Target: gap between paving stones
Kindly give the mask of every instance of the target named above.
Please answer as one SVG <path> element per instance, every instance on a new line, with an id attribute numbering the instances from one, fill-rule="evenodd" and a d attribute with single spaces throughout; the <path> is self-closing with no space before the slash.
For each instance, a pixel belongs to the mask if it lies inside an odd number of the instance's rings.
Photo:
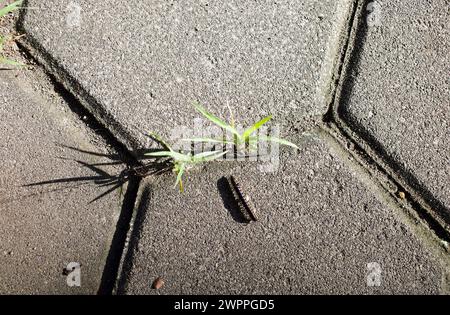
<path id="1" fill-rule="evenodd" d="M 135 204 L 140 182 L 140 178 L 136 176 L 132 176 L 129 182 L 124 197 L 119 218 L 115 229 L 101 279 L 100 286 L 97 293 L 104 296 L 112 293 L 118 274 L 126 242 L 127 235 L 135 208 Z M 123 162 L 129 167 L 140 165 L 139 161 L 127 150 L 125 146 L 116 139 L 113 134 L 94 117 L 89 111 L 85 109 L 75 97 L 60 83 L 56 79 L 52 74 L 46 71 L 46 74 L 50 79 L 55 88 L 55 92 L 62 96 L 73 112 L 77 114 L 80 119 L 86 122 L 87 127 L 91 129 L 100 136 L 119 153 Z M 33 57 L 22 47 L 26 51 L 29 58 Z"/>
<path id="2" fill-rule="evenodd" d="M 344 87 L 351 84 L 349 72 L 357 66 L 359 53 L 364 43 L 365 37 L 364 26 L 367 16 L 366 10 L 369 0 L 358 0 L 355 6 L 353 16 L 350 21 L 348 37 L 342 51 L 341 60 L 337 70 L 335 91 L 330 103 L 329 111 L 324 118 L 324 122 L 330 126 L 329 131 L 333 133 L 338 137 L 346 137 L 348 150 L 359 151 L 358 155 L 363 156 L 366 166 L 374 176 L 379 178 L 384 184 L 385 188 L 394 196 L 399 199 L 398 192 L 405 192 L 407 200 L 419 215 L 438 236 L 442 241 L 450 242 L 450 219 L 444 210 L 444 206 L 437 200 L 430 193 L 423 185 L 419 185 L 416 179 L 402 168 L 399 163 L 390 158 L 378 144 L 371 139 L 357 133 L 341 116 L 342 104 L 345 100 Z"/>
<path id="3" fill-rule="evenodd" d="M 325 117 L 325 130 L 335 138 L 344 137 L 341 141 L 337 141 L 342 147 L 346 141 L 354 144 L 350 147 L 342 148 L 343 152 L 348 150 L 351 154 L 364 155 L 365 162 L 360 164 L 373 177 L 379 180 L 384 190 L 390 193 L 392 202 L 396 204 L 396 208 L 400 208 L 411 217 L 415 218 L 414 213 L 400 205 L 395 193 L 403 187 L 408 187 L 404 191 L 409 192 L 413 191 L 409 185 L 400 185 L 403 181 L 397 179 L 397 175 L 392 172 L 390 167 L 377 158 L 370 158 L 378 155 L 359 138 L 354 135 L 345 123 L 341 120 L 337 110 L 341 96 L 342 83 L 345 79 L 348 68 L 350 65 L 351 43 L 356 41 L 358 26 L 368 1 L 355 0 L 353 11 L 348 20 L 348 33 L 342 40 L 346 43 L 342 44 L 341 55 L 336 57 L 336 68 L 333 85 L 330 90 L 330 111 Z M 127 164 L 134 164 L 138 162 L 126 148 L 123 144 L 123 140 L 120 136 L 126 133 L 117 122 L 112 121 L 110 130 L 106 128 L 86 110 L 94 111 L 97 115 L 105 116 L 107 112 L 101 112 L 101 107 L 96 105 L 95 99 L 91 98 L 84 100 L 78 99 L 73 95 L 87 95 L 83 89 L 73 78 L 66 74 L 58 72 L 59 65 L 52 61 L 50 56 L 41 56 L 32 52 L 34 49 L 39 50 L 40 45 L 32 38 L 28 38 L 30 44 L 24 43 L 20 45 L 30 58 L 37 60 L 40 65 L 47 69 L 46 73 L 51 79 L 55 86 L 55 90 L 65 98 L 70 100 L 71 109 L 81 117 L 88 116 L 90 122 L 96 122 L 88 126 L 103 136 L 103 132 L 107 133 L 108 140 L 113 140 L 113 146 L 127 156 Z M 126 192 L 130 199 L 128 205 L 124 205 L 117 230 L 115 234 L 116 244 L 112 244 L 99 293 L 110 293 L 115 280 L 118 274 L 117 272 L 125 242 L 125 238 L 129 230 L 128 226 L 132 220 L 134 204 L 140 180 L 135 179 L 132 190 Z M 436 233 L 441 240 L 449 241 L 448 232 L 442 228 L 442 221 L 436 220 L 434 216 L 427 216 L 429 210 L 422 206 L 423 200 L 408 205 L 418 213 L 420 218 Z M 419 229 L 418 234 L 422 236 L 427 234 L 426 239 L 433 238 L 427 230 Z M 358 154 L 352 146 L 361 148 Z M 58 73 L 58 80 L 53 74 Z M 376 174 L 372 169 L 378 168 Z M 386 181 L 383 177 L 387 177 L 388 185 Z M 137 219 L 140 214 L 135 214 Z M 64 86 L 61 82 L 67 82 Z M 112 130 L 118 137 L 114 136 Z M 19 29 L 21 29 L 19 20 Z M 99 127 L 105 130 L 97 129 Z"/>
<path id="4" fill-rule="evenodd" d="M 120 213 L 110 246 L 103 271 L 99 288 L 97 293 L 101 295 L 107 295 L 112 293 L 120 267 L 127 236 L 135 207 L 135 203 L 140 183 L 140 178 L 136 176 L 132 176 L 128 183 L 121 208 Z M 140 166 L 139 162 L 126 148 L 123 144 L 119 142 L 109 130 L 104 126 L 87 110 L 83 107 L 80 103 L 50 72 L 43 70 L 53 85 L 56 93 L 61 96 L 69 107 L 86 125 L 89 128 L 104 139 L 106 143 L 112 147 L 120 156 L 120 160 L 129 167 Z M 27 55 L 28 59 L 36 61 L 30 53 L 22 46 L 20 46 Z"/>
<path id="5" fill-rule="evenodd" d="M 125 146 L 116 139 L 109 129 L 100 123 L 85 107 L 81 105 L 77 98 L 61 84 L 53 74 L 45 69 L 26 47 L 18 43 L 19 47 L 24 54 L 24 58 L 32 64 L 37 64 L 38 70 L 37 77 L 43 80 L 47 79 L 54 90 L 65 102 L 69 108 L 87 127 L 104 140 L 106 144 L 112 147 L 119 156 L 119 160 L 129 167 L 137 166 L 141 165 L 137 159 L 127 150 Z M 97 294 L 106 295 L 111 294 L 115 284 L 124 250 L 128 231 L 135 207 L 135 202 L 139 188 L 140 178 L 136 176 L 132 176 L 128 183 L 123 200 L 120 213 L 108 252 L 100 283 Z"/>
<path id="6" fill-rule="evenodd" d="M 450 292 L 450 235 L 447 222 L 440 217 L 420 195 L 421 189 L 414 188 L 409 185 L 394 171 L 392 166 L 383 161 L 384 156 L 371 148 L 370 144 L 355 133 L 339 114 L 339 110 L 343 96 L 343 86 L 348 80 L 348 74 L 356 64 L 351 62 L 354 57 L 354 51 L 364 44 L 364 36 L 361 40 L 360 33 L 361 23 L 364 23 L 367 16 L 366 10 L 369 0 L 355 0 L 353 10 L 348 20 L 347 33 L 341 45 L 340 58 L 335 65 L 334 80 L 331 84 L 329 98 L 329 111 L 323 116 L 323 130 L 330 135 L 327 139 L 342 155 L 354 160 L 350 166 L 359 170 L 360 175 L 371 183 L 373 187 L 387 204 L 400 216 L 402 221 L 411 228 L 423 243 L 439 258 L 447 273 L 443 280 L 443 289 L 446 293 Z M 406 201 L 399 197 L 398 192 L 406 193 Z"/>
<path id="7" fill-rule="evenodd" d="M 102 182 L 112 180 L 121 170 L 121 166 L 108 164 L 116 153 L 102 138 L 95 134 L 64 104 L 64 100 L 54 92 L 47 78 L 41 79 L 38 69 L 30 71 L 2 71 L 1 84 L 2 139 L 1 145 L 2 169 L 0 183 L 0 210 L 2 259 L 0 291 L 4 293 L 93 294 L 97 292 L 106 259 L 121 210 L 122 198 L 116 191 L 95 203 L 90 202 L 107 190 L 100 186 Z M 81 287 L 75 279 L 71 288 L 64 277 L 70 269 L 69 262 L 82 268 Z M 89 165 L 102 164 L 95 175 Z M 96 155 L 86 154 L 87 151 L 95 151 Z"/>
<path id="8" fill-rule="evenodd" d="M 441 10 L 448 5 L 445 0 L 406 2 L 392 0 L 374 8 L 366 8 L 373 10 L 361 16 L 367 23 L 362 19 L 357 31 L 346 79 L 343 85 L 343 94 L 342 101 L 337 108 L 341 120 L 345 121 L 352 131 L 367 143 L 391 169 L 391 174 L 397 174 L 426 200 L 430 206 L 430 211 L 437 213 L 436 218 L 447 222 L 447 231 L 450 215 L 449 203 L 450 189 L 446 184 L 449 180 L 448 166 L 450 162 L 448 155 L 449 140 L 447 136 L 450 131 L 448 126 L 449 114 L 448 91 L 446 79 L 449 67 L 449 60 L 447 54 L 449 33 L 445 25 L 448 20 L 448 10 Z"/>
<path id="9" fill-rule="evenodd" d="M 71 27 L 64 23 L 64 2 L 56 1 L 47 5 L 28 0 L 29 5 L 49 12 L 41 19 L 37 10 L 24 11 L 18 28 L 28 31 L 28 43 L 37 42 L 41 45 L 33 44 L 33 53 L 39 54 L 42 63 L 54 73 L 66 87 L 85 103 L 98 119 L 108 125 L 131 151 L 149 145 L 147 138 L 141 133 L 145 130 L 157 130 L 162 137 L 169 137 L 173 129 L 165 122 L 176 119 L 179 126 L 190 124 L 194 109 L 189 105 L 194 99 L 208 104 L 209 109 L 224 116 L 229 114 L 223 103 L 230 100 L 235 118 L 244 123 L 251 123 L 249 113 L 264 115 L 271 113 L 284 119 L 278 121 L 288 133 L 291 127 L 303 121 L 318 120 L 327 109 L 327 103 L 322 101 L 323 85 L 328 82 L 332 69 L 338 37 L 352 0 L 330 1 L 319 2 L 312 0 L 285 2 L 257 2 L 246 5 L 237 1 L 232 11 L 217 0 L 209 5 L 191 1 L 192 7 L 183 9 L 180 5 L 156 2 L 156 6 L 139 2 L 139 13 L 132 3 L 119 5 L 123 14 L 117 16 L 108 1 L 97 7 L 84 0 L 77 3 L 85 9 L 81 25 Z M 202 59 L 211 57 L 221 59 L 223 54 L 224 61 L 221 67 L 208 68 L 209 61 Z M 109 36 L 121 35 L 116 49 L 110 46 L 112 42 L 103 40 Z M 186 29 L 195 31 L 195 19 L 206 30 L 195 35 Z M 232 43 L 217 41 L 216 32 L 222 33 Z M 157 35 L 160 25 L 170 25 L 162 31 L 171 38 Z M 238 40 L 241 34 L 246 34 L 249 46 Z M 76 31 L 88 27 L 86 37 Z M 141 25 L 139 20 L 150 19 L 153 23 Z M 179 52 L 186 58 L 174 58 L 173 54 Z M 207 78 L 200 70 L 204 68 L 212 78 Z M 97 73 L 101 76 L 89 76 L 88 69 Z M 226 18 L 217 20 L 215 16 L 224 13 Z M 281 42 L 276 44 L 268 41 L 276 37 Z M 177 18 L 187 21 L 178 27 Z M 121 92 L 123 81 L 130 85 Z M 276 60 L 282 67 L 274 65 L 272 59 L 277 56 Z M 129 78 L 128 71 L 136 71 L 135 75 Z M 174 111 L 167 112 L 168 103 Z M 121 27 L 122 23 L 126 23 L 128 28 Z M 93 108 L 100 105 L 105 109 Z M 190 49 L 180 47 L 185 44 Z M 128 140 L 140 143 L 135 145 Z"/>
<path id="10" fill-rule="evenodd" d="M 325 140 L 337 151 L 348 166 L 358 172 L 358 173 L 364 181 L 380 198 L 384 202 L 396 213 L 402 222 L 410 228 L 427 249 L 429 249 L 440 261 L 446 271 L 450 276 L 450 247 L 449 241 L 446 235 L 446 231 L 429 217 L 422 213 L 418 204 L 413 201 L 407 200 L 402 200 L 387 187 L 391 184 L 385 174 L 380 171 L 379 167 L 366 152 L 330 123 L 328 126 L 324 126 L 322 130 L 322 134 Z M 450 292 L 450 279 L 444 279 L 446 288 L 446 292 Z M 349 145 L 354 147 L 350 150 L 348 148 Z"/>
<path id="11" fill-rule="evenodd" d="M 69 104 L 76 104 L 72 110 L 83 107 L 88 109 L 93 115 L 89 118 L 98 117 L 102 117 L 102 121 L 108 121 L 108 127 L 112 133 L 109 133 L 116 141 L 120 148 L 126 150 L 122 143 L 129 143 L 132 136 L 127 136 L 127 132 L 109 115 L 102 108 L 93 97 L 90 96 L 78 82 L 65 71 L 62 68 L 43 48 L 29 33 L 26 40 L 21 42 L 21 48 L 26 51 L 30 57 L 32 56 L 35 60 L 47 70 L 47 74 L 51 77 L 53 82 L 57 85 L 59 91 L 66 95 L 70 95 L 71 100 Z M 104 275 L 105 282 L 102 282 L 102 287 L 98 293 L 106 293 L 110 291 L 111 285 L 110 279 Z M 18 24 L 18 29 L 23 31 L 22 25 L 25 12 L 21 14 Z M 123 215 L 129 219 L 130 212 Z M 97 119 L 97 125 L 102 125 Z M 108 266 L 104 271 L 111 269 Z M 109 253 L 113 256 L 113 250 Z M 109 273 L 113 275 L 114 271 Z M 113 133 L 116 137 L 112 136 Z"/>
<path id="12" fill-rule="evenodd" d="M 164 241 L 165 235 L 168 239 L 180 237 L 179 242 L 187 236 L 187 242 L 194 244 L 192 248 L 196 248 L 194 243 L 199 242 L 200 248 L 207 240 L 215 240 L 211 242 L 212 249 L 219 243 L 226 246 L 220 241 L 221 237 L 214 234 L 214 226 L 218 224 L 217 229 L 225 232 L 223 233 L 235 233 L 239 225 L 229 221 L 233 221 L 232 214 L 226 215 L 230 210 L 225 204 L 222 210 L 223 195 L 221 200 L 221 197 L 217 191 L 215 183 L 221 176 L 224 176 L 230 172 L 234 173 L 232 165 L 225 165 L 222 167 L 218 164 L 213 164 L 206 167 L 209 171 L 192 175 L 188 180 L 189 186 L 187 193 L 190 197 L 186 202 L 187 209 L 192 210 L 195 214 L 184 211 L 180 207 L 176 206 L 177 203 L 184 204 L 183 199 L 176 191 L 171 191 L 167 198 L 171 201 L 170 204 L 164 204 L 165 196 L 172 183 L 171 177 L 149 179 L 149 180 L 142 183 L 140 201 L 136 203 L 141 209 L 139 215 L 133 228 L 133 234 L 130 240 L 130 245 L 128 249 L 126 261 L 122 279 L 120 279 L 118 293 L 158 294 L 158 292 L 150 291 L 148 282 L 156 276 L 167 276 L 167 282 L 173 283 L 174 279 L 179 279 L 175 269 L 167 271 L 170 275 L 164 273 L 165 268 L 164 265 L 172 265 L 166 253 L 174 251 L 176 255 L 171 254 L 168 256 L 186 255 L 189 251 L 183 253 L 183 249 L 177 249 L 178 241 Z M 396 201 L 392 199 L 367 171 L 364 167 L 355 162 L 350 153 L 339 143 L 326 132 L 319 130 L 319 135 L 310 141 L 316 143 L 321 143 L 326 147 L 332 147 L 333 151 L 340 151 L 339 155 L 335 153 L 336 161 L 345 164 L 345 170 L 354 176 L 371 195 L 386 205 L 389 215 L 393 215 L 399 222 L 404 223 L 413 234 L 415 238 L 417 237 L 424 249 L 429 250 L 433 256 L 437 256 L 442 255 L 435 246 L 430 247 L 430 244 L 423 242 L 417 232 L 422 230 L 423 226 L 418 222 L 411 224 L 407 219 L 403 220 L 403 211 L 400 210 Z M 296 213 L 306 211 L 310 208 L 307 201 L 301 198 L 302 202 L 306 206 L 298 208 L 295 197 L 286 203 L 292 207 L 286 206 L 285 201 L 290 194 L 290 180 L 278 177 L 278 180 L 268 180 L 274 184 L 279 181 L 283 183 L 280 188 L 280 196 L 284 196 L 281 203 L 281 208 L 277 208 L 277 202 L 275 197 L 274 191 L 267 187 L 267 179 L 262 178 L 258 179 L 259 175 L 249 177 L 249 181 L 242 182 L 242 184 L 248 194 L 252 196 L 257 208 L 261 210 L 261 218 L 267 216 L 273 216 L 274 223 L 281 217 L 286 217 L 288 226 L 295 225 L 295 216 L 288 219 L 291 215 L 286 213 L 286 211 Z M 299 174 L 291 175 L 295 177 L 301 176 L 298 180 L 303 185 L 307 185 L 308 180 L 303 180 L 301 174 L 307 175 L 309 166 L 313 167 L 314 163 L 308 162 L 303 162 L 303 167 L 300 167 Z M 307 144 L 302 144 L 304 149 L 298 153 L 292 153 L 289 159 L 293 164 L 287 163 L 292 166 L 300 155 L 307 159 L 310 146 Z M 196 275 L 193 275 L 194 279 L 188 278 L 194 282 L 184 280 L 186 280 L 183 275 L 190 275 L 195 274 L 195 268 L 190 265 L 188 273 L 181 265 L 180 277 L 184 279 L 180 282 L 189 283 L 195 283 Z M 202 232 L 201 236 L 197 242 L 195 237 L 196 233 L 184 235 L 185 231 L 189 231 L 194 226 L 194 231 L 204 225 L 210 229 Z M 261 235 L 258 237 L 252 234 L 253 229 L 250 225 L 248 232 L 244 232 L 240 235 L 245 238 L 249 237 L 259 243 Z M 213 256 L 216 250 L 212 250 L 203 256 L 194 255 L 192 261 L 203 261 L 202 259 L 208 257 Z M 246 164 L 236 165 L 236 173 L 238 177 L 242 169 L 251 169 L 253 166 Z M 223 261 L 223 268 L 228 271 L 233 270 L 232 263 L 229 259 Z M 252 227 L 265 229 L 268 227 L 264 218 L 260 223 L 255 223 Z M 276 235 L 296 238 L 295 234 L 287 233 L 279 233 L 280 229 L 275 229 Z M 443 273 L 437 280 L 441 287 L 445 288 Z M 153 263 L 144 263 L 149 259 L 154 258 L 157 266 L 153 267 Z M 230 232 L 222 227 L 228 220 Z M 317 161 L 327 154 L 320 154 L 312 161 Z M 170 290 L 165 293 L 177 294 L 181 291 Z M 299 229 L 301 236 L 310 232 Z M 351 220 L 346 225 L 349 229 L 352 223 L 358 224 Z M 212 211 L 211 219 L 207 213 L 208 207 Z M 173 229 L 173 233 L 167 234 L 167 226 L 171 227 L 169 231 Z M 265 208 L 266 202 L 272 198 L 272 202 Z M 437 260 L 440 266 L 444 267 L 448 266 Z M 340 228 L 337 230 L 332 228 L 333 233 L 339 233 Z M 322 233 L 327 234 L 326 224 Z M 194 253 L 201 255 L 204 249 Z M 223 234 L 217 233 L 222 236 L 222 241 L 228 239 L 227 237 L 223 238 Z M 207 285 L 204 292 L 210 292 Z M 318 187 L 328 187 L 326 183 Z M 326 201 L 320 202 L 319 200 L 319 204 L 325 205 Z M 267 214 L 271 208 L 275 212 Z M 285 170 L 290 168 L 283 163 Z M 261 182 L 261 186 L 255 185 L 256 182 Z M 358 203 L 360 199 L 357 197 L 358 201 L 354 200 L 354 204 Z M 254 291 L 260 294 L 266 291 Z M 309 215 L 314 217 L 314 210 Z M 314 194 L 317 192 L 313 190 L 309 194 Z M 372 224 L 376 226 L 377 219 Z M 246 243 L 238 238 L 240 243 Z M 194 291 L 192 292 L 199 293 L 204 291 Z M 149 244 L 156 245 L 156 249 Z M 245 170 L 241 175 L 248 173 Z M 337 209 L 336 215 L 341 212 Z M 235 248 L 232 253 L 237 253 Z M 320 217 L 321 213 L 315 213 Z M 163 242 L 153 241 L 157 239 Z M 255 257 L 255 255 L 249 255 L 249 257 Z M 137 291 L 131 288 L 139 288 Z M 355 191 L 353 186 L 350 190 Z M 329 249 L 333 248 L 330 243 Z M 366 217 L 362 215 L 361 220 Z M 328 174 L 328 170 L 323 171 Z M 345 183 L 349 183 L 346 178 Z M 210 266 L 215 266 L 213 262 Z M 201 275 L 199 279 L 204 279 Z M 298 141 L 299 144 L 304 141 Z M 304 209 L 302 210 L 293 210 L 295 209 Z M 141 279 L 136 282 L 135 279 Z M 206 192 L 202 192 L 204 188 Z M 266 200 L 260 198 L 268 198 Z M 331 205 L 331 209 L 335 208 Z M 362 213 L 358 211 L 360 216 Z M 285 242 L 286 246 L 290 246 Z M 191 263 L 195 266 L 195 262 Z M 128 285 L 132 283 L 130 288 Z M 312 177 L 317 177 L 313 174 Z M 349 205 L 350 209 L 353 206 Z M 345 227 L 344 230 L 349 230 Z M 247 261 L 246 265 L 250 264 Z M 165 266 L 169 269 L 171 267 Z"/>
<path id="13" fill-rule="evenodd" d="M 114 140 L 121 149 L 122 152 L 127 152 L 132 161 L 137 161 L 135 156 L 127 149 L 125 144 L 127 141 L 134 146 L 138 143 L 134 143 L 132 138 L 121 126 L 117 121 L 102 108 L 94 98 L 90 96 L 78 82 L 65 71 L 61 71 L 61 67 L 45 50 L 40 43 L 24 30 L 23 21 L 26 11 L 21 11 L 16 24 L 16 28 L 20 33 L 27 34 L 26 38 L 17 41 L 18 46 L 25 52 L 28 58 L 33 60 L 42 67 L 60 91 L 64 91 L 62 94 L 70 97 L 74 101 L 80 105 L 79 108 L 83 108 L 84 113 L 88 113 L 101 127 L 105 125 L 94 117 L 103 117 L 103 121 L 108 121 L 108 128 L 103 128 Z M 24 7 L 28 4 L 25 2 Z M 77 97 L 81 95 L 84 97 Z"/>

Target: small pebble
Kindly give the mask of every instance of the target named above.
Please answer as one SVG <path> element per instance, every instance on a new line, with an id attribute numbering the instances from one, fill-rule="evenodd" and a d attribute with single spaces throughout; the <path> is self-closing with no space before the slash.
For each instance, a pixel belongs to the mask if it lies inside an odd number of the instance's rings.
<path id="1" fill-rule="evenodd" d="M 406 196 L 404 192 L 400 191 L 398 194 L 399 198 L 402 199 L 402 200 L 406 198 Z"/>
<path id="2" fill-rule="evenodd" d="M 164 285 L 164 281 L 161 277 L 157 277 L 159 278 L 156 278 L 152 285 L 152 288 L 157 290 L 162 288 Z"/>

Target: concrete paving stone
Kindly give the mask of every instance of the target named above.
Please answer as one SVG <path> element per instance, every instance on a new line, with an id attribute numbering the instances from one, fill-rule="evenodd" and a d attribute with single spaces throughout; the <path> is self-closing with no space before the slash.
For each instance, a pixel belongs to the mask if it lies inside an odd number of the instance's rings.
<path id="1" fill-rule="evenodd" d="M 450 215 L 450 153 L 450 101 L 449 84 L 450 62 L 450 11 L 449 2 L 444 0 L 430 1 L 422 0 L 406 1 L 395 0 L 379 2 L 372 14 L 374 24 L 363 29 L 367 34 L 360 50 L 358 63 L 351 77 L 352 85 L 347 88 L 347 100 L 343 106 L 343 118 L 350 122 L 350 127 L 369 135 L 378 142 L 390 158 L 396 161 L 406 174 L 410 174 L 442 205 L 443 211 Z"/>
<path id="2" fill-rule="evenodd" d="M 228 103 L 239 123 L 246 125 L 271 113 L 285 126 L 291 127 L 300 121 L 325 113 L 327 104 L 323 100 L 323 86 L 330 78 L 334 53 L 337 49 L 337 39 L 351 0 L 257 1 L 221 1 L 217 0 L 187 1 L 125 1 L 51 0 L 47 1 L 29 0 L 26 5 L 31 7 L 24 16 L 23 25 L 29 40 L 40 52 L 51 56 L 53 66 L 59 69 L 64 82 L 75 81 L 80 85 L 67 84 L 73 92 L 85 99 L 92 97 L 95 101 L 86 105 L 132 149 L 147 145 L 148 140 L 141 132 L 155 131 L 168 138 L 175 126 L 191 126 L 195 116 L 192 103 L 197 100 L 222 117 L 229 117 Z"/>
<path id="3" fill-rule="evenodd" d="M 315 137 L 302 139 L 299 153 L 282 150 L 280 167 L 276 173 L 261 173 L 255 163 L 220 162 L 205 166 L 200 173 L 189 173 L 185 183 L 186 191 L 182 194 L 173 188 L 174 176 L 163 176 L 143 183 L 140 194 L 139 209 L 118 292 L 126 294 L 278 294 L 321 293 L 325 294 L 350 293 L 372 294 L 387 293 L 417 293 L 432 294 L 440 291 L 442 271 L 438 263 L 409 231 L 375 195 L 358 179 L 358 175 L 322 139 Z M 223 190 L 220 178 L 232 174 L 241 182 L 241 190 L 251 197 L 259 215 L 259 221 L 251 224 L 240 223 Z M 381 286 L 367 286 L 367 277 L 377 272 L 377 266 L 381 267 Z M 164 279 L 165 285 L 157 291 L 150 288 L 156 277 Z"/>
<path id="4" fill-rule="evenodd" d="M 0 170 L 0 294 L 92 294 L 97 292 L 111 241 L 121 207 L 119 194 L 114 193 L 89 205 L 89 202 L 106 190 L 91 183 L 79 186 L 71 182 L 33 187 L 23 187 L 23 185 L 44 181 L 99 175 L 77 163 L 73 159 L 89 163 L 109 162 L 107 158 L 97 157 L 61 147 L 60 145 L 70 146 L 80 149 L 108 154 L 105 143 L 90 132 L 56 95 L 42 93 L 32 72 L 27 70 L 22 72 L 12 71 L 2 71 L 0 75 L 0 159 L 2 163 Z M 63 274 L 64 269 L 71 262 L 81 263 L 81 287 L 69 287 Z M 114 174 L 121 170 L 116 167 L 102 167 L 106 172 Z"/>

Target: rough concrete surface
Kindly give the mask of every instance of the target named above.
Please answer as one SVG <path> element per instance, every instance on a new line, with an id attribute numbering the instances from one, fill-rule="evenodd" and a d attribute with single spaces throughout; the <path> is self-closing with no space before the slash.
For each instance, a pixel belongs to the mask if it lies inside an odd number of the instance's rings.
<path id="1" fill-rule="evenodd" d="M 27 5 L 32 8 L 24 14 L 23 28 L 27 32 L 29 41 L 40 51 L 50 55 L 57 73 L 65 72 L 64 80 L 72 91 L 85 99 L 92 96 L 89 106 L 99 119 L 103 121 L 124 141 L 133 149 L 147 144 L 148 140 L 141 132 L 155 131 L 168 138 L 175 126 L 192 126 L 194 114 L 192 103 L 198 101 L 220 116 L 229 118 L 228 103 L 239 123 L 246 125 L 263 116 L 273 114 L 280 124 L 291 127 L 303 119 L 325 113 L 327 104 L 323 100 L 323 85 L 329 78 L 340 28 L 347 13 L 350 1 L 314 0 L 292 1 L 182 1 L 122 1 L 54 0 L 46 1 L 28 0 Z M 81 85 L 74 85 L 74 80 Z"/>
<path id="2" fill-rule="evenodd" d="M 133 294 L 278 294 L 321 293 L 326 294 L 349 293 L 375 294 L 384 293 L 436 293 L 440 291 L 441 271 L 439 265 L 409 232 L 408 228 L 398 221 L 387 207 L 378 200 L 328 146 L 322 139 L 314 137 L 302 140 L 299 154 L 286 150 L 282 151 L 280 169 L 275 173 L 262 174 L 254 163 L 236 164 L 227 162 L 207 167 L 200 173 L 188 174 L 183 195 L 171 187 L 175 178 L 168 176 L 144 183 L 141 188 L 139 210 L 118 293 Z M 247 224 L 240 223 L 225 193 L 220 180 L 223 175 L 236 175 L 243 191 L 251 197 L 259 215 L 259 222 Z M 367 276 L 376 269 L 367 269 L 369 263 L 377 263 L 381 268 L 381 286 L 367 286 Z M 153 290 L 150 285 L 158 277 L 162 277 L 166 284 L 159 290 Z"/>
<path id="3" fill-rule="evenodd" d="M 121 206 L 119 196 L 114 193 L 94 203 L 88 203 L 107 189 L 98 187 L 91 182 L 80 186 L 75 182 L 70 182 L 32 187 L 23 187 L 23 185 L 44 181 L 99 175 L 91 170 L 76 163 L 74 159 L 89 163 L 105 162 L 109 159 L 82 153 L 61 147 L 62 144 L 80 149 L 108 154 L 105 143 L 93 135 L 80 120 L 75 117 L 56 94 L 42 94 L 32 71 L 0 71 L 0 158 L 2 162 L 0 177 L 0 294 L 93 294 L 97 292 L 114 230 Z M 70 262 L 81 263 L 81 287 L 68 287 L 63 271 Z M 116 167 L 102 167 L 105 171 L 114 174 L 121 170 Z"/>
<path id="4" fill-rule="evenodd" d="M 25 33 L 21 48 L 8 41 L 5 49 L 8 57 L 24 62 L 19 51 L 26 51 L 39 65 L 30 71 L 0 71 L 0 294 L 29 293 L 96 294 L 100 285 L 104 294 L 113 285 L 115 264 L 121 262 L 118 294 L 315 294 L 449 293 L 448 241 L 413 197 L 417 189 L 441 208 L 450 209 L 449 168 L 449 1 L 355 1 L 351 0 L 157 1 L 26 0 L 17 29 Z M 75 160 L 91 163 L 110 162 L 110 145 L 126 144 L 130 151 L 154 145 L 142 134 L 152 130 L 166 139 L 191 136 L 183 126 L 207 133 L 213 130 L 200 126 L 191 104 L 197 100 L 217 115 L 228 119 L 232 111 L 237 122 L 245 126 L 271 113 L 283 136 L 300 145 L 298 153 L 283 147 L 277 171 L 263 173 L 255 161 L 215 162 L 186 173 L 184 194 L 173 188 L 173 173 L 143 179 L 136 203 L 135 221 L 125 241 L 133 193 L 124 205 L 117 191 L 90 205 L 91 201 L 109 188 L 94 182 L 69 182 L 70 178 L 100 175 Z M 244 193 L 252 198 L 259 221 L 244 224 L 222 177 L 232 174 L 236 177 Z M 357 136 L 351 142 L 342 123 L 368 140 L 377 154 L 395 162 L 393 171 L 361 160 L 354 147 L 373 154 Z M 336 144 L 322 132 L 305 133 L 321 123 L 335 87 L 344 81 L 338 115 L 326 115 L 324 129 L 336 131 Z M 406 174 L 413 184 L 395 198 L 384 190 L 380 173 Z M 360 3 L 362 27 L 348 42 L 354 57 L 341 68 L 351 20 L 350 9 Z M 67 286 L 63 271 L 69 262 L 81 263 L 81 288 Z M 0 21 L 0 34 L 12 34 L 13 14 Z M 124 166 L 100 165 L 107 173 L 117 175 Z M 49 185 L 23 186 L 27 184 L 57 179 L 67 180 Z M 158 276 L 165 281 L 160 290 L 150 288 Z M 81 116 L 86 107 L 97 120 Z M 82 151 L 101 152 L 96 156 Z M 122 241 L 127 243 L 122 257 Z M 106 132 L 108 140 L 97 135 Z M 41 64 L 53 82 L 42 71 Z"/>
<path id="5" fill-rule="evenodd" d="M 367 134 L 379 144 L 390 158 L 398 162 L 399 167 L 394 171 L 411 174 L 427 191 L 442 204 L 442 208 L 450 215 L 450 154 L 450 95 L 449 91 L 450 55 L 450 11 L 449 2 L 445 0 L 429 1 L 422 0 L 406 1 L 381 1 L 372 13 L 372 26 L 365 27 L 360 34 L 357 44 L 357 61 L 348 81 L 346 101 L 343 105 L 343 116 L 349 123 L 351 128 Z"/>

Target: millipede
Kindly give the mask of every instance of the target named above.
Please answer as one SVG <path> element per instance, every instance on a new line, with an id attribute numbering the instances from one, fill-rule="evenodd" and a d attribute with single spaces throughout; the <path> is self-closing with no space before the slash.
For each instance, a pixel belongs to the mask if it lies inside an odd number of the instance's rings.
<path id="1" fill-rule="evenodd" d="M 250 198 L 242 192 L 242 190 L 240 186 L 234 177 L 235 176 L 229 176 L 227 179 L 232 190 L 234 198 L 238 206 L 240 211 L 244 217 L 248 221 L 258 221 L 255 208 Z"/>

